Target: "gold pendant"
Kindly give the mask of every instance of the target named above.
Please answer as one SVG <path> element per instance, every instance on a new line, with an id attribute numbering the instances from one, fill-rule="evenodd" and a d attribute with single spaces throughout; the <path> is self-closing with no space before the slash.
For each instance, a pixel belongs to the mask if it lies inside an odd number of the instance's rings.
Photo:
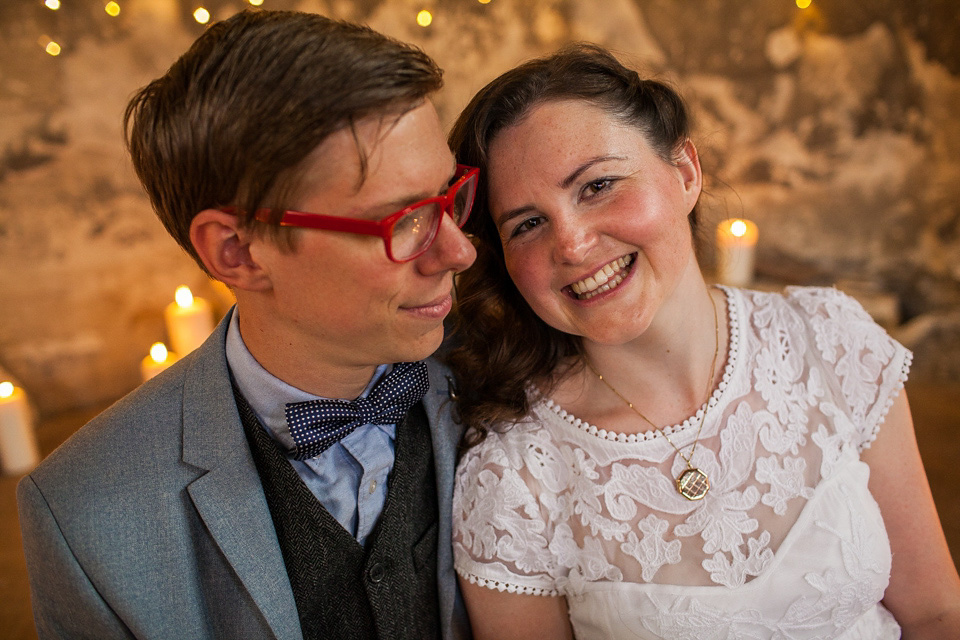
<path id="1" fill-rule="evenodd" d="M 677 490 L 685 498 L 692 501 L 700 500 L 706 495 L 710 488 L 709 480 L 706 474 L 697 468 L 690 467 L 679 476 L 676 481 Z"/>

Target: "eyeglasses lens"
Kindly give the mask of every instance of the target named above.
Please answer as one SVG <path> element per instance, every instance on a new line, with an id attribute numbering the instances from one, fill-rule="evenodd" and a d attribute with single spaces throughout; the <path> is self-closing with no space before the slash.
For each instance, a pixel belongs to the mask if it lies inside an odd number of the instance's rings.
<path id="1" fill-rule="evenodd" d="M 438 203 L 429 203 L 416 208 L 400 219 L 394 224 L 391 240 L 391 251 L 395 260 L 404 261 L 426 250 L 436 236 L 444 211 Z M 473 204 L 476 187 L 476 178 L 472 177 L 458 186 L 453 198 L 452 217 L 457 226 L 462 226 L 469 215 Z"/>
<path id="2" fill-rule="evenodd" d="M 463 183 L 457 191 L 454 198 L 453 217 L 458 227 L 462 227 L 470 213 L 473 204 L 476 187 L 476 177 L 472 176 L 470 179 Z"/>
<path id="3" fill-rule="evenodd" d="M 433 238 L 437 226 L 437 222 L 442 214 L 440 207 L 436 204 L 432 203 L 418 207 L 397 221 L 394 226 L 391 241 L 391 249 L 395 260 L 403 261 L 423 250 Z"/>

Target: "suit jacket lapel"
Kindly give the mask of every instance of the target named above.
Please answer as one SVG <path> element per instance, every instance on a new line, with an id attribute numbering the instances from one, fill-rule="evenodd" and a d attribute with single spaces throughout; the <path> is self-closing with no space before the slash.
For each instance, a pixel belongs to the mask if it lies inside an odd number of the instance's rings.
<path id="1" fill-rule="evenodd" d="M 438 528 L 438 590 L 442 636 L 446 639 L 470 637 L 464 605 L 458 589 L 453 568 L 452 543 L 452 506 L 456 458 L 462 427 L 451 418 L 453 377 L 447 368 L 432 359 L 427 359 L 430 378 L 430 388 L 423 400 L 429 423 L 435 460 L 439 519 Z"/>
<path id="2" fill-rule="evenodd" d="M 229 312 L 211 337 L 199 349 L 185 377 L 183 400 L 183 461 L 207 472 L 188 486 L 188 493 L 211 536 L 279 639 L 302 639 L 295 603 L 271 517 L 257 472 L 239 419 L 225 355 L 225 336 L 230 316 Z"/>

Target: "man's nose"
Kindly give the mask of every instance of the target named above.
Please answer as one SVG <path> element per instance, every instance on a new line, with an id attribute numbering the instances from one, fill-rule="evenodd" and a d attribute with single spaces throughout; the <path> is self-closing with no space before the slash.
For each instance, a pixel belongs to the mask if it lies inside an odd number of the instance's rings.
<path id="1" fill-rule="evenodd" d="M 434 243 L 418 260 L 418 267 L 422 273 L 427 274 L 451 270 L 457 273 L 466 269 L 475 261 L 476 251 L 469 239 L 457 225 L 449 215 L 443 215 Z"/>

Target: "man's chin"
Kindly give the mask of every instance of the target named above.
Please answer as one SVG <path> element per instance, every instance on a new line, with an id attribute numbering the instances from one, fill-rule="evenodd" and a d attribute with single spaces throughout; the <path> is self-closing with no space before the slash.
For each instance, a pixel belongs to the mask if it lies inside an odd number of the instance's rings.
<path id="1" fill-rule="evenodd" d="M 394 361 L 406 361 L 411 362 L 426 359 L 438 351 L 443 341 L 444 335 L 443 325 L 439 325 L 436 329 L 421 335 L 414 339 L 399 345 L 397 351 L 401 356 Z"/>

